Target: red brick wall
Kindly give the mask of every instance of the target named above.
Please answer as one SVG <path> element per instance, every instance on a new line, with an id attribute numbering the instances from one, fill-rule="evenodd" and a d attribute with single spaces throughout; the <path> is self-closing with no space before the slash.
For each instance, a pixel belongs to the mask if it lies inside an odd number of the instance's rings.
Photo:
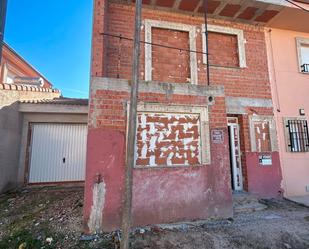
<path id="1" fill-rule="evenodd" d="M 239 67 L 238 45 L 237 36 L 235 35 L 230 35 L 211 32 L 210 31 L 208 35 L 209 43 L 209 63 L 212 65 L 227 67 Z"/>
<path id="2" fill-rule="evenodd" d="M 134 169 L 133 204 L 134 225 L 140 225 L 170 222 L 219 216 L 224 217 L 231 215 L 231 181 L 228 148 L 228 137 L 226 115 L 225 97 L 215 97 L 215 104 L 209 107 L 209 117 L 210 131 L 220 129 L 224 134 L 224 140 L 222 144 L 210 143 L 211 165 L 162 168 Z M 102 176 L 102 179 L 106 185 L 105 204 L 103 212 L 103 226 L 105 230 L 119 229 L 124 177 L 127 109 L 126 104 L 129 99 L 129 93 L 125 91 L 114 91 L 91 88 L 87 159 L 87 169 L 85 195 L 85 217 L 86 231 L 92 204 L 92 190 L 98 175 Z M 224 85 L 226 96 L 261 98 L 271 98 L 267 66 L 266 50 L 263 29 L 252 25 L 238 24 L 220 20 L 208 20 L 212 24 L 242 29 L 246 40 L 247 69 L 235 67 L 237 61 L 235 55 L 235 37 L 215 35 L 211 36 L 220 39 L 222 48 L 212 40 L 210 45 L 219 53 L 213 53 L 211 59 L 215 62 L 226 63 L 227 67 L 211 67 L 211 85 Z M 134 6 L 110 3 L 108 9 L 102 0 L 97 0 L 94 21 L 92 76 L 131 79 L 132 53 L 132 42 L 124 39 L 112 38 L 100 35 L 100 31 L 127 37 L 133 38 L 134 26 Z M 184 82 L 184 75 L 189 75 L 189 69 L 180 70 L 179 64 L 184 63 L 177 50 L 165 52 L 162 48 L 153 47 L 154 63 L 154 76 L 156 80 Z M 265 177 L 259 167 L 247 170 L 247 163 L 254 162 L 250 156 L 250 139 L 248 115 L 240 115 L 240 124 L 242 128 L 241 139 L 241 148 L 244 153 L 242 157 L 246 189 L 255 188 L 249 182 L 251 176 L 255 180 Z M 201 29 L 204 22 L 203 18 L 148 9 L 143 9 L 143 19 L 162 20 L 172 22 L 194 25 L 198 28 L 196 45 L 198 50 L 202 52 L 202 38 Z M 206 96 L 167 94 L 159 94 L 140 92 L 139 101 L 153 103 L 181 105 L 208 105 Z M 165 39 L 172 44 L 188 47 L 186 33 L 154 29 L 154 41 L 162 43 Z M 203 63 L 202 53 L 197 55 L 199 84 L 206 85 L 206 67 Z M 247 110 L 248 114 L 257 113 L 261 115 L 271 115 L 272 108 L 256 108 Z M 141 56 L 141 78 L 144 78 L 144 45 L 142 45 Z M 188 67 L 187 60 L 181 69 Z M 141 40 L 145 36 L 143 27 Z M 223 60 L 225 55 L 230 58 Z M 139 164 L 146 165 L 146 161 Z"/>
<path id="3" fill-rule="evenodd" d="M 136 166 L 158 166 L 197 165 L 201 164 L 201 155 L 200 146 L 201 142 L 200 125 L 200 115 L 187 113 L 182 114 L 162 113 L 140 113 L 138 116 L 137 141 L 137 157 Z"/>
<path id="4" fill-rule="evenodd" d="M 158 81 L 164 82 L 179 83 L 185 83 L 190 81 L 190 57 L 188 52 L 161 47 L 154 46 L 152 47 L 153 75 L 153 80 Z M 164 29 L 152 28 L 152 42 L 156 44 L 165 44 L 169 46 L 174 47 L 181 48 L 189 50 L 189 32 L 184 32 Z"/>
<path id="5" fill-rule="evenodd" d="M 255 137 L 256 147 L 258 152 L 267 152 L 271 151 L 270 131 L 269 128 L 269 122 L 262 121 L 260 122 L 255 121 L 254 123 Z"/>
<path id="6" fill-rule="evenodd" d="M 209 106 L 209 115 L 210 129 L 222 129 L 224 136 L 223 144 L 214 144 L 210 142 L 211 165 L 161 168 L 134 169 L 133 210 L 134 226 L 162 223 L 211 217 L 227 217 L 232 215 L 229 158 L 227 151 L 228 147 L 228 134 L 226 124 L 225 97 L 216 97 L 214 106 Z M 99 174 L 106 185 L 105 204 L 103 212 L 103 229 L 108 231 L 119 228 L 121 216 L 121 203 L 123 190 L 125 161 L 126 117 L 126 104 L 129 99 L 129 93 L 127 92 L 92 89 L 91 95 L 87 157 L 87 168 L 85 194 L 85 207 L 84 211 L 85 229 L 89 231 L 88 222 L 93 202 L 92 197 L 92 189 Z M 154 103 L 188 105 L 207 105 L 207 97 L 188 95 L 173 95 L 146 93 L 141 92 L 139 96 L 140 101 Z"/>
<path id="7" fill-rule="evenodd" d="M 224 85 L 225 89 L 226 95 L 233 96 L 259 98 L 271 98 L 271 93 L 269 81 L 266 52 L 266 47 L 263 28 L 256 27 L 252 25 L 233 23 L 227 21 L 210 19 L 209 24 L 219 25 L 227 27 L 242 29 L 246 40 L 246 50 L 247 68 L 239 68 L 232 65 L 236 65 L 235 49 L 235 38 L 231 36 L 217 35 L 210 33 L 210 46 L 215 46 L 215 50 L 210 50 L 211 60 L 216 64 L 232 66 L 233 67 L 211 67 L 211 75 L 210 79 L 212 84 Z M 103 50 L 103 37 L 98 34 L 103 31 L 102 24 L 106 25 L 104 31 L 109 33 L 123 36 L 133 38 L 134 34 L 134 6 L 121 5 L 116 3 L 109 3 L 107 19 L 103 23 L 102 12 L 102 7 L 97 7 L 94 29 L 93 52 L 93 61 L 92 76 L 107 76 L 113 78 L 118 78 L 131 79 L 132 51 L 132 42 L 115 38 L 105 37 L 105 50 L 108 60 L 108 64 L 104 66 L 103 61 L 107 59 L 102 58 Z M 147 9 L 143 9 L 143 19 L 162 20 L 172 22 L 194 25 L 198 28 L 197 39 L 196 43 L 198 51 L 202 51 L 202 37 L 201 28 L 204 21 L 202 17 L 195 17 L 177 13 L 173 13 L 156 10 Z M 206 84 L 206 65 L 203 63 L 202 54 L 197 54 L 199 84 Z M 174 56 L 181 51 L 166 51 L 160 50 L 166 61 L 180 57 Z M 144 45 L 142 45 L 141 56 L 141 77 L 143 80 L 144 74 Z M 145 41 L 144 28 L 141 35 L 141 39 Z M 178 45 L 188 47 L 182 40 Z M 160 78 L 156 76 L 155 80 L 166 80 L 166 77 Z M 179 73 L 179 68 L 175 66 L 174 71 Z M 176 82 L 185 77 L 174 78 Z M 106 68 L 106 73 L 102 74 L 102 68 Z M 180 71 L 185 75 L 187 71 Z M 216 43 L 215 38 L 221 41 Z M 186 56 L 184 51 L 183 54 L 178 56 Z M 170 41 L 172 45 L 176 41 Z M 232 57 L 224 55 L 233 55 Z"/>

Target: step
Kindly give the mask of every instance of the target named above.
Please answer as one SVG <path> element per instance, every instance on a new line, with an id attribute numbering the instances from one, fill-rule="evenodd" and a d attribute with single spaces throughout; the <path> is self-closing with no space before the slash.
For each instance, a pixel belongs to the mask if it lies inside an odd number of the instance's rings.
<path id="1" fill-rule="evenodd" d="M 234 211 L 235 213 L 252 212 L 259 211 L 263 210 L 267 208 L 267 206 L 259 202 L 259 200 L 257 196 L 244 192 L 235 192 L 237 193 L 233 193 L 233 205 Z"/>
<path id="2" fill-rule="evenodd" d="M 268 207 L 267 206 L 262 204 L 258 202 L 252 202 L 250 203 L 249 203 L 241 205 L 234 205 L 234 212 L 237 213 L 246 213 L 260 211 L 264 210 Z"/>

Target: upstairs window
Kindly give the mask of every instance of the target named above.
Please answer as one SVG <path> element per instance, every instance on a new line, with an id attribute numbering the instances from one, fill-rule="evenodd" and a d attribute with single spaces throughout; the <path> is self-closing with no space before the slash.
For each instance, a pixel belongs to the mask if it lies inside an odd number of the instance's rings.
<path id="1" fill-rule="evenodd" d="M 212 63 L 214 66 L 229 67 L 247 68 L 245 49 L 245 41 L 244 34 L 243 30 L 228 27 L 213 25 L 208 25 L 209 39 L 209 50 L 215 51 L 217 58 L 213 56 L 214 53 L 210 53 L 209 57 L 211 65 Z M 202 34 L 203 48 L 203 52 L 206 52 L 206 46 L 205 25 L 202 25 Z M 203 54 L 203 61 L 205 65 L 207 62 L 207 54 Z M 223 62 L 221 59 L 225 58 Z"/>
<path id="2" fill-rule="evenodd" d="M 285 123 L 287 134 L 287 139 L 288 151 L 293 152 L 308 152 L 309 150 L 309 143 L 308 126 L 307 121 L 303 119 L 286 119 Z"/>
<path id="3" fill-rule="evenodd" d="M 299 68 L 300 72 L 305 73 L 309 73 L 309 39 L 302 38 L 298 38 L 296 39 L 297 43 L 298 56 L 299 64 Z"/>

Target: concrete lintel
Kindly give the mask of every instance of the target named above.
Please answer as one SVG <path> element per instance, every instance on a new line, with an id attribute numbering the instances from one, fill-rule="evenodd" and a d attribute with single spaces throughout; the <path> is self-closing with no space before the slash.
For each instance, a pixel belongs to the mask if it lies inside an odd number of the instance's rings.
<path id="1" fill-rule="evenodd" d="M 270 99 L 247 98 L 242 97 L 226 97 L 226 101 L 227 113 L 230 114 L 245 114 L 247 113 L 246 108 L 249 107 L 258 107 L 271 108 L 273 107 L 272 100 Z"/>
<path id="2" fill-rule="evenodd" d="M 224 86 L 209 86 L 195 85 L 187 83 L 167 83 L 151 81 L 140 81 L 139 90 L 140 93 L 151 93 L 173 95 L 171 94 L 184 95 L 199 96 L 203 96 L 224 97 Z M 92 91 L 99 90 L 104 90 L 119 91 L 130 92 L 130 86 L 128 80 L 108 78 L 104 78 L 94 77 L 91 84 Z"/>
<path id="3" fill-rule="evenodd" d="M 88 112 L 88 106 L 71 105 L 51 104 L 28 103 L 21 103 L 19 107 L 19 111 L 23 113 L 55 113 L 62 114 L 60 113 L 71 114 L 87 114 Z"/>
<path id="4" fill-rule="evenodd" d="M 261 2 L 273 5 L 277 5 L 281 7 L 285 7 L 290 6 L 292 5 L 287 2 L 288 1 L 282 0 L 258 0 L 255 2 Z"/>

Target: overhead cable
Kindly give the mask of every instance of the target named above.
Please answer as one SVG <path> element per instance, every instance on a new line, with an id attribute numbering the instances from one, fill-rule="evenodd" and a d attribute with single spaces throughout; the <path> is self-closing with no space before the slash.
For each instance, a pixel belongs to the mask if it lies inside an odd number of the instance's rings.
<path id="1" fill-rule="evenodd" d="M 192 50 L 184 48 L 176 47 L 160 44 L 149 42 L 143 41 L 141 41 L 139 42 L 148 45 L 150 45 L 160 47 L 182 51 L 184 51 L 192 53 L 203 54 L 207 55 L 207 53 L 205 52 L 194 50 Z M 117 35 L 108 33 L 101 33 L 101 35 L 122 39 L 130 41 L 133 41 L 133 38 L 131 38 L 125 37 L 121 35 Z"/>

